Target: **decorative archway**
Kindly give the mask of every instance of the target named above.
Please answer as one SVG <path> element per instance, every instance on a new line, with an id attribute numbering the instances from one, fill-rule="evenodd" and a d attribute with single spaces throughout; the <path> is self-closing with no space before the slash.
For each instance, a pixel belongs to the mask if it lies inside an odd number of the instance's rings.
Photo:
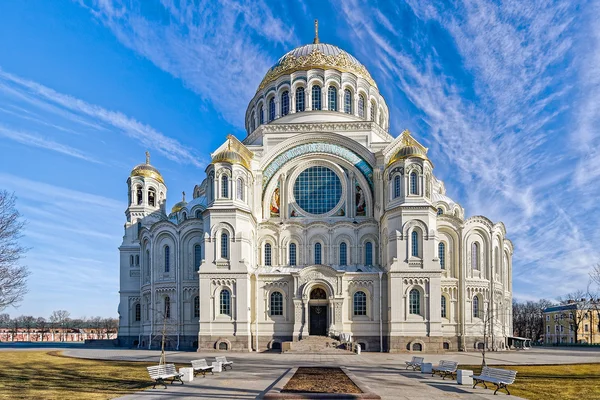
<path id="1" fill-rule="evenodd" d="M 308 329 L 310 336 L 326 336 L 328 333 L 330 321 L 330 317 L 329 312 L 330 304 L 326 289 L 321 285 L 315 285 L 310 289 L 308 302 L 309 316 L 308 320 L 309 324 Z"/>

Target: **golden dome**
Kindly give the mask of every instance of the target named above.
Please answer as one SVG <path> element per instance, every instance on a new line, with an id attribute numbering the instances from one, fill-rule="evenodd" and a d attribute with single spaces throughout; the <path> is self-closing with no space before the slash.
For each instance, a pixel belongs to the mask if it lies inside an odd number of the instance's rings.
<path id="1" fill-rule="evenodd" d="M 186 200 L 185 199 L 185 192 L 182 192 L 182 201 L 181 201 L 177 203 L 173 206 L 171 211 L 172 213 L 176 213 L 183 209 L 187 204 Z"/>
<path id="2" fill-rule="evenodd" d="M 164 185 L 164 180 L 162 176 L 158 170 L 150 164 L 150 157 L 149 152 L 146 152 L 146 163 L 136 165 L 131 172 L 130 177 L 138 176 L 141 177 L 146 177 L 155 179 Z"/>
<path id="3" fill-rule="evenodd" d="M 425 159 L 427 159 L 426 152 L 425 150 L 418 146 L 404 146 L 389 160 L 388 166 L 399 160 L 414 157 Z"/>
<path id="4" fill-rule="evenodd" d="M 213 155 L 212 164 L 219 163 L 240 164 L 250 171 L 250 161 L 249 161 L 252 157 L 252 153 L 245 148 L 234 136 L 228 134 L 227 148 L 224 149 Z"/>

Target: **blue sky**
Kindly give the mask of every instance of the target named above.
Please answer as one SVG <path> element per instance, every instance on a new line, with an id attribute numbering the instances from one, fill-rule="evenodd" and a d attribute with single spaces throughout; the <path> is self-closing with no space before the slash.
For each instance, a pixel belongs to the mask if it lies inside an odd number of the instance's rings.
<path id="1" fill-rule="evenodd" d="M 505 223 L 514 245 L 514 293 L 520 299 L 552 298 L 587 285 L 589 268 L 600 260 L 600 216 L 597 203 L 600 195 L 600 29 L 593 17 L 599 15 L 600 3 L 564 1 L 466 1 L 436 6 L 424 1 L 387 2 L 335 1 L 282 2 L 248 1 L 52 1 L 4 2 L 0 7 L 0 187 L 16 192 L 19 209 L 28 221 L 24 243 L 31 248 L 24 262 L 31 269 L 30 292 L 19 308 L 6 310 L 12 315 L 29 314 L 47 316 L 55 309 L 68 309 L 73 316 L 115 315 L 118 302 L 118 247 L 121 240 L 127 196 L 126 180 L 133 165 L 144 161 L 144 152 L 149 149 L 169 188 L 168 207 L 180 200 L 180 193 L 201 182 L 210 154 L 230 132 L 242 140 L 244 110 L 267 69 L 286 51 L 313 40 L 313 19 L 319 18 L 321 42 L 335 44 L 353 54 L 367 66 L 389 104 L 393 136 L 408 128 L 429 148 L 436 175 L 445 181 L 449 196 L 463 204 L 468 216 L 481 214 Z"/>

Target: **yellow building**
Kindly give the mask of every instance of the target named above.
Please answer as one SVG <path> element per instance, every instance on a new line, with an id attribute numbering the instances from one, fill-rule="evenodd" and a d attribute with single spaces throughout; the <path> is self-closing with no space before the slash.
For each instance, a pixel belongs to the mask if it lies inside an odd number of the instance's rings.
<path id="1" fill-rule="evenodd" d="M 570 344 L 577 343 L 600 344 L 600 304 L 596 304 L 587 302 L 572 302 L 562 305 L 549 307 L 544 310 L 545 317 L 544 322 L 545 344 L 557 344 L 561 343 Z"/>

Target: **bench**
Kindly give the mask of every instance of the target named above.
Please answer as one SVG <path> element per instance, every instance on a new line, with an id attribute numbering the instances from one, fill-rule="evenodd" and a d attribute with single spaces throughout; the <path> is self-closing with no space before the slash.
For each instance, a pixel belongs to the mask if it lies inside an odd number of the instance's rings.
<path id="1" fill-rule="evenodd" d="M 444 380 L 446 376 L 450 376 L 452 378 L 455 373 L 457 372 L 458 362 L 444 360 L 440 360 L 439 365 L 432 367 L 432 377 L 438 372 Z"/>
<path id="2" fill-rule="evenodd" d="M 183 374 L 177 372 L 174 364 L 166 364 L 162 365 L 152 366 L 147 367 L 150 378 L 154 380 L 153 390 L 156 386 L 156 384 L 162 384 L 165 388 L 167 388 L 165 380 L 171 378 L 171 385 L 175 380 L 179 380 L 183 384 L 182 378 Z"/>
<path id="3" fill-rule="evenodd" d="M 417 369 L 421 369 L 421 365 L 424 361 L 424 357 L 419 357 L 413 356 L 411 361 L 406 361 L 406 369 L 408 369 L 410 367 L 414 368 L 413 369 L 413 371 L 416 371 Z"/>
<path id="4" fill-rule="evenodd" d="M 219 356 L 221 357 L 216 357 L 216 362 L 220 362 L 222 364 L 223 370 L 226 370 L 226 367 L 229 367 L 231 370 L 233 362 L 227 360 L 225 356 Z"/>
<path id="5" fill-rule="evenodd" d="M 213 367 L 208 365 L 206 359 L 199 359 L 197 360 L 193 360 L 191 361 L 192 367 L 194 371 L 194 375 L 195 377 L 197 373 L 203 373 L 201 374 L 205 377 L 207 372 L 211 372 L 214 376 Z"/>
<path id="6" fill-rule="evenodd" d="M 492 383 L 496 385 L 495 395 L 498 390 L 504 388 L 509 396 L 510 394 L 508 389 L 508 385 L 512 384 L 516 377 L 517 371 L 501 369 L 497 368 L 483 367 L 482 371 L 480 375 L 473 375 L 474 382 L 473 389 L 478 383 L 483 383 L 485 388 L 487 389 L 486 382 Z"/>

